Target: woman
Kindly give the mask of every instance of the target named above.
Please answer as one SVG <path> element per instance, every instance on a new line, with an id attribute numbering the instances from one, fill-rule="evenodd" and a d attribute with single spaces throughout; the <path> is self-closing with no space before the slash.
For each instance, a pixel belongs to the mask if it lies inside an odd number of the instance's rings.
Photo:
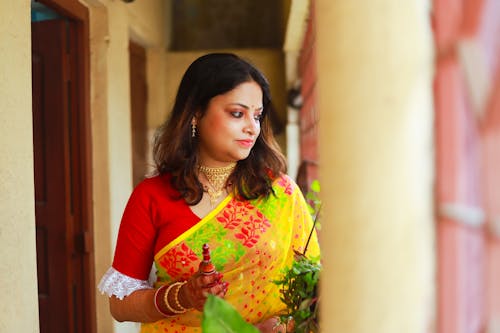
<path id="1" fill-rule="evenodd" d="M 246 320 L 264 332 L 286 332 L 286 325 L 278 323 L 278 316 L 285 308 L 279 298 L 279 290 L 272 280 L 277 280 L 285 267 L 290 267 L 295 249 L 302 252 L 312 227 L 311 219 L 301 192 L 292 180 L 285 174 L 285 160 L 274 140 L 269 122 L 271 103 L 268 81 L 256 68 L 233 54 L 208 54 L 194 61 L 183 76 L 170 117 L 158 131 L 153 150 L 157 175 L 142 182 L 134 190 L 125 209 L 120 227 L 113 264 L 101 281 L 99 289 L 109 295 L 111 313 L 116 320 L 141 322 L 141 332 L 199 332 L 203 306 L 209 293 L 224 298 L 235 307 Z M 217 270 L 212 274 L 202 274 L 199 270 L 202 254 L 202 246 L 205 242 L 210 246 L 212 262 Z M 311 256 L 320 254 L 315 233 L 307 251 Z M 153 260 L 157 277 L 153 287 L 147 282 Z"/>

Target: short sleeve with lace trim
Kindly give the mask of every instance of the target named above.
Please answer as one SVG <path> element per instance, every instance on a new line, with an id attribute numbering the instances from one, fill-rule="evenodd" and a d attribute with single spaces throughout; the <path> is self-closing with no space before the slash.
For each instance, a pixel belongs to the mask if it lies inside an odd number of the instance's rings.
<path id="1" fill-rule="evenodd" d="M 110 297 L 114 295 L 115 296 L 120 299 L 122 299 L 137 290 L 148 289 L 152 289 L 152 287 L 147 280 L 143 280 L 135 279 L 125 275 L 121 273 L 112 267 L 104 274 L 97 288 L 101 291 L 101 293 L 106 294 Z"/>

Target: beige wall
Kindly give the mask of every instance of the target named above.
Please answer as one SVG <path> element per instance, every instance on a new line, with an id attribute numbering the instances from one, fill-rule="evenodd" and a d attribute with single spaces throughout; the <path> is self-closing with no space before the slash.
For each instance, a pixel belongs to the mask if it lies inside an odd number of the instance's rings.
<path id="1" fill-rule="evenodd" d="M 0 272 L 0 332 L 38 332 L 38 313 L 34 201 L 31 86 L 31 61 L 30 8 L 29 1 L 0 1 L 0 131 L 1 135 L 0 154 L 0 252 L 1 259 Z"/>
<path id="2" fill-rule="evenodd" d="M 166 23 L 170 20 L 170 0 L 143 0 L 139 1 L 135 1 L 127 5 L 120 4 L 127 9 L 128 30 L 130 31 L 130 38 L 146 47 L 164 47 L 169 44 L 170 34 L 167 33 L 169 28 Z"/>
<path id="3" fill-rule="evenodd" d="M 322 332 L 363 333 L 416 333 L 429 332 L 433 322 L 434 304 L 434 270 L 433 179 L 432 34 L 430 26 L 430 1 L 415 1 L 383 0 L 375 2 L 346 0 L 342 1 L 317 0 L 318 85 L 320 120 L 320 177 L 324 204 L 321 237 L 323 248 L 324 272 L 322 279 Z"/>
<path id="4" fill-rule="evenodd" d="M 239 49 L 235 50 L 217 50 L 217 52 L 232 52 L 248 60 L 261 70 L 268 79 L 270 83 L 273 102 L 282 122 L 286 125 L 286 91 L 284 57 L 283 52 L 279 50 L 255 49 Z M 215 52 L 211 50 L 192 52 L 168 52 L 166 56 L 166 86 L 167 108 L 151 115 L 151 125 L 155 127 L 159 126 L 165 119 L 173 105 L 178 86 L 185 71 L 191 63 L 198 57 L 206 53 Z M 285 130 L 284 132 L 276 137 L 284 153 L 286 151 L 286 145 Z"/>

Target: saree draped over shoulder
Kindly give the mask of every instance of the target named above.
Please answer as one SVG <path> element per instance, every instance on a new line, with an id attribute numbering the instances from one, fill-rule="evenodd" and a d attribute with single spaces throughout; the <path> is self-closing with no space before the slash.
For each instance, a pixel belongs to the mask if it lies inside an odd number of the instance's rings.
<path id="1" fill-rule="evenodd" d="M 157 272 L 155 287 L 177 281 L 186 280 L 197 271 L 202 255 L 202 244 L 207 243 L 210 247 L 212 260 L 218 271 L 224 275 L 223 280 L 229 282 L 228 291 L 225 298 L 248 322 L 255 323 L 280 314 L 286 309 L 280 298 L 279 288 L 272 282 L 281 278 L 284 269 L 291 266 L 295 250 L 302 252 L 312 229 L 312 220 L 303 196 L 298 187 L 288 176 L 284 175 L 273 181 L 274 195 L 249 201 L 240 201 L 231 195 L 227 197 L 210 213 L 179 231 L 160 246 L 154 246 L 154 262 Z M 141 333 L 172 332 L 200 332 L 202 312 L 191 310 L 184 314 L 141 325 Z M 319 257 L 319 247 L 315 231 L 307 249 L 307 257 Z"/>

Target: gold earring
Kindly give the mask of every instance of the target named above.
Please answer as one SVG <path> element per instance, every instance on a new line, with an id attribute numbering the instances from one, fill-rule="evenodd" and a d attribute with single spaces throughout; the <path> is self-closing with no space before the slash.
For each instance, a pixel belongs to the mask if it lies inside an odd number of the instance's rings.
<path id="1" fill-rule="evenodd" d="M 192 126 L 192 137 L 195 137 L 196 135 L 196 125 L 193 121 Z"/>

